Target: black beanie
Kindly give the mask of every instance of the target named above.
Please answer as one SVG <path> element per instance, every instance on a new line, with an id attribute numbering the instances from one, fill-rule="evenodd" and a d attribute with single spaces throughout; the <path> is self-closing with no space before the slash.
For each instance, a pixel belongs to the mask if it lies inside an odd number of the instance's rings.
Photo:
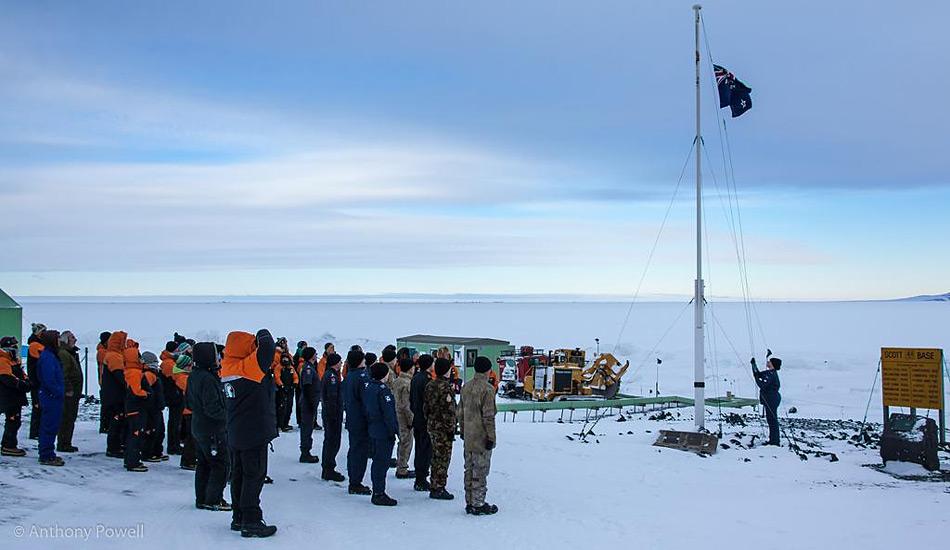
<path id="1" fill-rule="evenodd" d="M 346 360 L 347 366 L 350 368 L 357 368 L 364 359 L 364 355 L 361 351 L 357 350 L 351 350 L 348 354 Z"/>
<path id="2" fill-rule="evenodd" d="M 419 357 L 418 361 L 418 365 L 421 371 L 426 371 L 433 365 L 434 359 L 430 354 L 424 354 Z"/>
<path id="3" fill-rule="evenodd" d="M 305 347 L 301 353 L 301 357 L 306 361 L 311 360 L 316 354 L 316 350 L 312 347 Z"/>
<path id="4" fill-rule="evenodd" d="M 342 360 L 341 356 L 335 353 L 327 355 L 327 361 L 326 366 L 330 367 L 334 366 L 340 363 Z"/>
<path id="5" fill-rule="evenodd" d="M 377 355 L 374 353 L 370 352 L 365 354 L 365 361 L 367 366 L 371 366 L 373 364 L 377 361 Z"/>
<path id="6" fill-rule="evenodd" d="M 105 345 L 103 346 L 107 345 L 108 341 L 111 336 L 111 332 L 106 331 L 101 333 L 100 334 L 100 344 Z"/>
<path id="7" fill-rule="evenodd" d="M 447 373 L 450 369 L 451 363 L 448 359 L 444 358 L 439 358 L 435 360 L 435 371 L 436 375 L 441 377 Z"/>
<path id="8" fill-rule="evenodd" d="M 172 353 L 176 352 L 178 345 L 177 343 L 173 341 L 168 341 L 170 342 L 167 342 L 165 347 L 165 351 Z"/>
<path id="9" fill-rule="evenodd" d="M 474 363 L 474 370 L 478 373 L 486 373 L 491 370 L 492 366 L 491 360 L 489 358 L 482 356 L 478 356 Z"/>
<path id="10" fill-rule="evenodd" d="M 373 379 L 377 380 L 381 380 L 386 377 L 390 370 L 388 366 L 384 363 L 379 362 L 372 364 L 371 371 L 371 375 Z"/>
<path id="11" fill-rule="evenodd" d="M 216 367 L 217 350 L 215 344 L 211 342 L 202 342 L 196 344 L 192 351 L 194 362 L 197 367 L 208 370 L 214 370 Z"/>
<path id="12" fill-rule="evenodd" d="M 388 347 L 382 351 L 382 361 L 386 363 L 393 361 L 396 357 L 396 351 Z"/>
<path id="13" fill-rule="evenodd" d="M 412 369 L 414 365 L 411 358 L 404 358 L 399 361 L 399 368 L 401 372 L 405 373 L 409 373 Z"/>
<path id="14" fill-rule="evenodd" d="M 772 363 L 774 370 L 780 370 L 782 364 L 782 360 L 776 357 L 773 357 L 768 360 Z"/>
<path id="15" fill-rule="evenodd" d="M 324 351 L 326 352 L 333 344 L 330 342 L 326 342 L 324 346 Z"/>

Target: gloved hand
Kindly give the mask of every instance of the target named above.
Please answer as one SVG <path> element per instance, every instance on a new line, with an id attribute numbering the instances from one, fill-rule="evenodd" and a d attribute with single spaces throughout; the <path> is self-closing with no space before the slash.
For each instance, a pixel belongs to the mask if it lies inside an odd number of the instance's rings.
<path id="1" fill-rule="evenodd" d="M 752 357 L 750 361 L 750 363 L 752 367 L 756 367 L 757 366 L 755 357 Z"/>
<path id="2" fill-rule="evenodd" d="M 491 439 L 486 438 L 485 442 L 485 446 L 486 450 L 493 450 L 495 446 L 495 442 Z"/>

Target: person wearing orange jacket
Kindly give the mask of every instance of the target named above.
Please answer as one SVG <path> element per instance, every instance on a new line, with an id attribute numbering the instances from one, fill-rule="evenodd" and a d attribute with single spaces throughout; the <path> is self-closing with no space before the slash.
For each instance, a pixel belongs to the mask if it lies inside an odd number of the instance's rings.
<path id="1" fill-rule="evenodd" d="M 21 415 L 22 407 L 27 405 L 27 395 L 30 390 L 30 383 L 24 371 L 20 357 L 20 346 L 16 338 L 12 336 L 0 338 L 0 410 L 5 416 L 5 423 L 0 450 L 1 456 L 20 457 L 26 456 L 26 452 L 18 446 L 17 433 L 21 425 Z"/>
<path id="2" fill-rule="evenodd" d="M 106 413 L 102 398 L 102 377 L 104 369 L 104 359 L 107 348 L 108 340 L 111 336 L 111 332 L 105 331 L 100 334 L 100 340 L 96 348 L 97 378 L 99 386 L 99 434 L 108 434 L 109 418 Z"/>
<path id="3" fill-rule="evenodd" d="M 273 337 L 267 329 L 260 329 L 256 335 L 239 331 L 231 332 L 227 337 L 220 373 L 227 405 L 227 433 L 233 471 L 231 478 L 232 514 L 231 530 L 240 531 L 242 537 L 268 537 L 276 533 L 278 527 L 265 524 L 260 504 L 260 496 L 267 473 L 268 444 L 278 436 L 275 405 L 275 387 L 272 370 L 273 357 L 276 347 Z"/>
<path id="4" fill-rule="evenodd" d="M 124 364 L 124 377 L 126 385 L 125 406 L 125 413 L 128 425 L 128 430 L 124 461 L 125 470 L 133 472 L 147 472 L 148 468 L 142 463 L 142 455 L 150 396 L 147 381 L 144 376 L 144 365 L 141 360 L 138 343 L 133 340 L 129 339 L 123 352 Z"/>
<path id="5" fill-rule="evenodd" d="M 165 431 L 167 438 L 166 448 L 169 455 L 180 455 L 182 451 L 180 436 L 184 403 L 183 393 L 178 387 L 174 380 L 175 354 L 178 348 L 178 343 L 169 340 L 160 355 L 160 369 L 162 385 L 166 406 L 168 410 L 167 426 Z"/>
<path id="6" fill-rule="evenodd" d="M 182 411 L 182 420 L 180 426 L 180 436 L 182 443 L 182 449 L 180 463 L 180 469 L 194 471 L 197 466 L 197 453 L 191 431 L 192 412 L 186 405 Z M 193 367 L 192 350 L 190 344 L 188 350 L 176 354 L 176 362 L 173 372 L 173 380 L 182 395 L 186 395 L 189 376 Z"/>
<path id="7" fill-rule="evenodd" d="M 114 458 L 125 458 L 124 451 L 126 439 L 126 425 L 124 408 L 125 394 L 125 382 L 124 371 L 125 365 L 124 352 L 126 347 L 127 333 L 123 331 L 114 331 L 107 342 L 106 352 L 103 356 L 103 372 L 101 390 L 103 409 L 108 421 L 107 443 L 106 456 Z"/>
<path id="8" fill-rule="evenodd" d="M 39 393 L 40 383 L 37 370 L 39 358 L 45 347 L 40 342 L 41 333 L 46 330 L 46 325 L 39 323 L 33 323 L 31 326 L 31 335 L 28 339 L 27 373 L 31 384 L 31 414 L 29 432 L 29 439 L 38 440 L 39 436 L 42 414 L 39 397 Z"/>

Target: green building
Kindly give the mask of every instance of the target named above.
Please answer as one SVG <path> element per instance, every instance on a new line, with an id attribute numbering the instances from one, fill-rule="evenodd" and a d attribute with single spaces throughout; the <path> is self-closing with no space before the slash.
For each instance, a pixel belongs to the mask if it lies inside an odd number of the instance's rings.
<path id="1" fill-rule="evenodd" d="M 497 374 L 498 369 L 497 360 L 504 352 L 513 352 L 514 348 L 509 341 L 487 338 L 451 337 L 427 335 L 413 335 L 397 339 L 397 347 L 407 347 L 421 354 L 429 354 L 434 356 L 439 348 L 446 347 L 452 350 L 455 363 L 462 371 L 463 382 L 469 380 L 474 373 L 474 361 L 479 356 L 485 356 L 492 360 L 493 368 Z"/>
<path id="2" fill-rule="evenodd" d="M 15 336 L 18 340 L 22 340 L 22 307 L 0 288 L 0 337 L 7 336 Z"/>

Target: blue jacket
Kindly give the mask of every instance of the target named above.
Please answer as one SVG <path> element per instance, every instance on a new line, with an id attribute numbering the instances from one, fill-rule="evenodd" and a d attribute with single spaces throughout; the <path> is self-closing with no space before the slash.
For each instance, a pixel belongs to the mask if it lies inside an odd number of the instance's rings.
<path id="1" fill-rule="evenodd" d="M 368 383 L 369 377 L 364 367 L 350 372 L 343 382 L 343 395 L 344 407 L 346 414 L 346 427 L 349 431 L 358 432 L 365 432 L 367 429 L 367 422 L 364 409 L 362 402 L 362 398 L 364 389 Z"/>
<path id="2" fill-rule="evenodd" d="M 319 387 L 320 381 L 317 375 L 315 365 L 309 362 L 304 362 L 299 373 L 299 384 L 300 394 L 298 406 L 303 408 L 308 411 L 316 411 L 319 395 Z"/>
<path id="3" fill-rule="evenodd" d="M 322 400 L 322 414 L 325 424 L 331 422 L 335 424 L 342 422 L 344 409 L 344 402 L 342 392 L 342 385 L 340 381 L 340 374 L 332 368 L 327 367 L 321 384 Z"/>
<path id="4" fill-rule="evenodd" d="M 760 402 L 773 408 L 777 408 L 781 402 L 780 387 L 780 380 L 777 372 L 773 370 L 760 371 L 753 366 L 753 372 L 754 378 L 760 390 Z"/>
<path id="5" fill-rule="evenodd" d="M 395 407 L 395 399 L 390 389 L 382 381 L 370 379 L 363 392 L 363 402 L 370 436 L 375 439 L 393 439 L 398 431 L 398 424 Z"/>
<path id="6" fill-rule="evenodd" d="M 47 348 L 40 355 L 38 362 L 38 376 L 40 383 L 39 391 L 47 397 L 62 400 L 64 397 L 65 388 L 64 377 L 62 366 L 56 354 Z"/>

